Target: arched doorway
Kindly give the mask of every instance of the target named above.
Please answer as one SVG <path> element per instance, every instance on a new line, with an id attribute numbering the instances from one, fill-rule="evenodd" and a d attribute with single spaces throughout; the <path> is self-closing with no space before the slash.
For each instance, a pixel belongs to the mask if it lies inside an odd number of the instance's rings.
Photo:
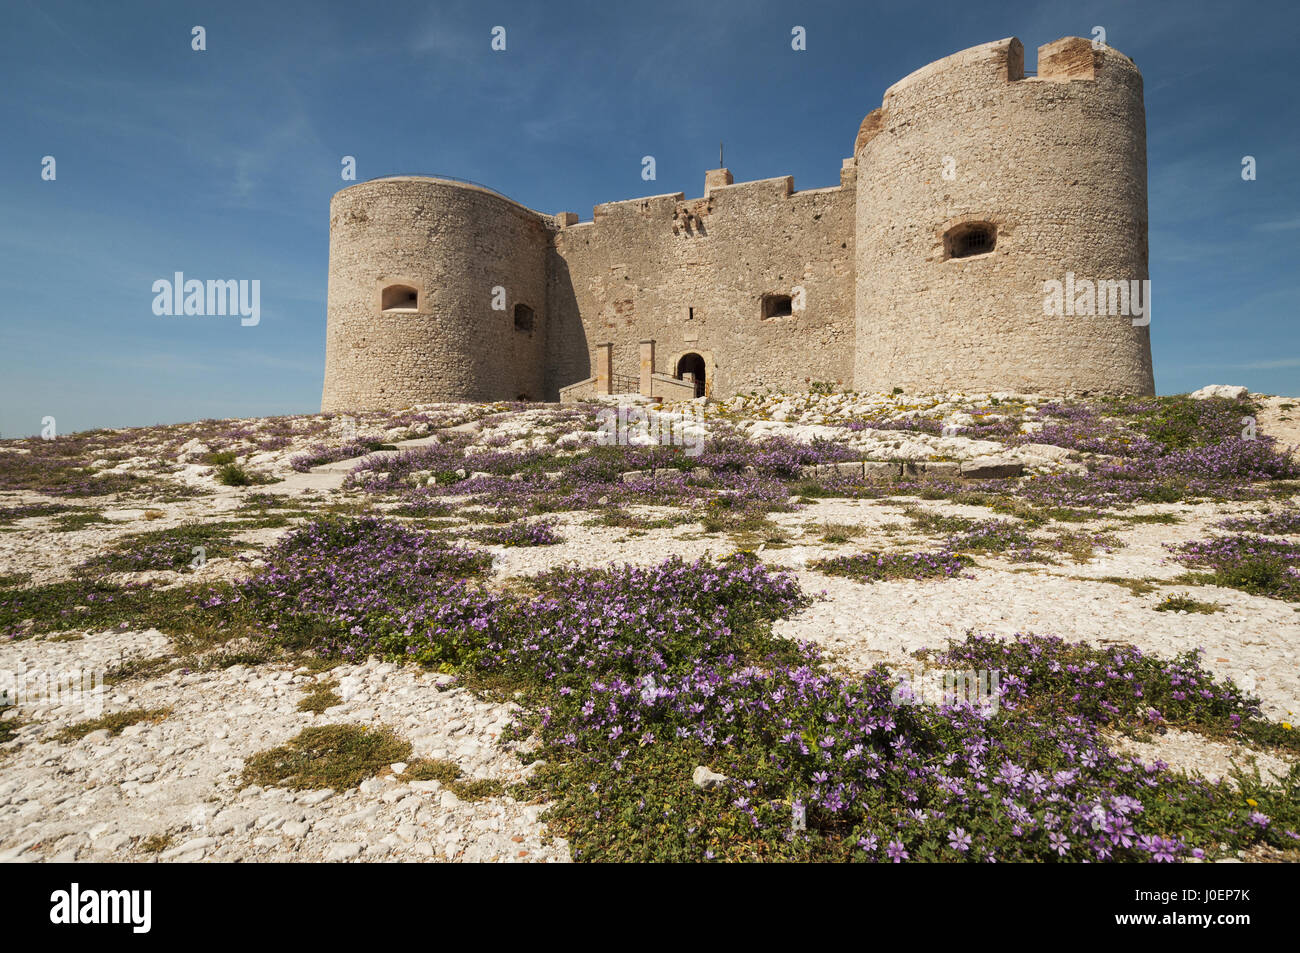
<path id="1" fill-rule="evenodd" d="M 676 377 L 681 380 L 693 382 L 696 397 L 704 397 L 706 392 L 706 363 L 702 355 L 693 352 L 682 355 L 677 362 Z"/>

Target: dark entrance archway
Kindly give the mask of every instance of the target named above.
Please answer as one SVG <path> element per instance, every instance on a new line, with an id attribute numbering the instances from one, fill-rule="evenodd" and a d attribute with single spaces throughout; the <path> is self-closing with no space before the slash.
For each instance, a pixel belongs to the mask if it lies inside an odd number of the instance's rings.
<path id="1" fill-rule="evenodd" d="M 703 356 L 697 353 L 688 353 L 681 356 L 678 361 L 676 371 L 676 377 L 681 380 L 693 382 L 696 397 L 706 396 L 706 365 Z"/>

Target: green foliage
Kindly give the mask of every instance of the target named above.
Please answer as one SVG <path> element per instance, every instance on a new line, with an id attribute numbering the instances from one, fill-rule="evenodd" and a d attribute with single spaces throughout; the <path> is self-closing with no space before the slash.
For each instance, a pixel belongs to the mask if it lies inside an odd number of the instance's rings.
<path id="1" fill-rule="evenodd" d="M 369 728 L 357 725 L 340 724 L 307 728 L 281 746 L 256 754 L 247 760 L 243 774 L 243 785 L 280 786 L 296 790 L 308 790 L 326 788 L 342 791 L 352 788 L 395 762 L 403 761 L 410 755 L 411 745 L 386 728 Z"/>
<path id="2" fill-rule="evenodd" d="M 149 488 L 155 484 L 149 478 L 135 473 L 105 472 L 69 459 L 52 459 L 46 456 L 6 453 L 0 455 L 0 490 L 30 490 L 73 498 L 81 498 L 136 491 Z"/>
<path id="3" fill-rule="evenodd" d="M 1146 579 L 1138 579 L 1117 576 L 1089 577 L 1084 577 L 1069 577 L 1077 580 L 1103 582 L 1120 586 L 1128 589 L 1134 596 L 1141 596 L 1156 591 L 1160 580 Z"/>
<path id="4" fill-rule="evenodd" d="M 862 582 L 905 579 L 937 579 L 952 578 L 959 574 L 961 567 L 973 565 L 974 561 L 968 556 L 950 553 L 865 552 L 810 562 L 809 567 L 827 574 L 843 576 Z"/>
<path id="5" fill-rule="evenodd" d="M 130 589 L 103 582 L 66 581 L 27 588 L 0 591 L 0 632 L 11 638 L 22 638 L 47 632 L 77 629 L 100 630 L 138 620 L 151 593 L 140 587 Z M 168 602 L 177 600 L 176 595 L 164 597 Z"/>
<path id="6" fill-rule="evenodd" d="M 407 763 L 406 768 L 399 777 L 404 780 L 411 781 L 436 780 L 447 786 L 462 776 L 461 768 L 453 762 L 441 759 L 420 758 Z"/>
<path id="7" fill-rule="evenodd" d="M 1082 564 L 1092 560 L 1096 548 L 1101 547 L 1108 550 L 1121 547 L 1122 543 L 1114 536 L 1083 531 L 1056 531 L 1047 541 L 1050 546 L 1069 556 L 1077 563 Z"/>
<path id="8" fill-rule="evenodd" d="M 8 527 L 23 519 L 47 517 L 67 512 L 73 508 L 65 504 L 42 503 L 28 505 L 10 506 L 0 506 L 0 527 Z"/>
<path id="9" fill-rule="evenodd" d="M 181 663 L 173 655 L 142 657 L 126 660 L 104 673 L 104 685 L 110 685 L 129 681 L 153 678 L 180 667 Z"/>
<path id="10" fill-rule="evenodd" d="M 13 740 L 18 729 L 27 723 L 11 705 L 0 705 L 0 745 Z M 13 711 L 13 717 L 2 717 L 7 713 Z"/>
<path id="11" fill-rule="evenodd" d="M 1156 611 L 1179 611 L 1204 614 L 1210 614 L 1221 611 L 1223 607 L 1217 603 L 1199 601 L 1185 594 L 1170 594 L 1154 607 Z"/>
<path id="12" fill-rule="evenodd" d="M 921 532 L 949 534 L 968 531 L 976 526 L 977 521 L 969 518 L 936 513 L 914 507 L 906 507 L 903 514 L 909 519 L 916 530 Z"/>
<path id="13" fill-rule="evenodd" d="M 1174 514 L 1166 513 L 1157 513 L 1153 514 L 1117 514 L 1113 518 L 1136 524 L 1149 524 L 1172 525 L 1180 524 L 1182 520 Z"/>
<path id="14" fill-rule="evenodd" d="M 1131 425 L 1150 440 L 1160 444 L 1169 452 L 1212 445 L 1221 439 L 1221 435 L 1206 424 L 1229 405 L 1237 416 L 1257 415 L 1257 408 L 1247 400 L 1232 402 L 1222 398 L 1196 401 L 1185 394 L 1158 398 L 1122 399 L 1105 406 L 1107 411 L 1128 419 Z"/>
<path id="15" fill-rule="evenodd" d="M 1209 573 L 1197 572 L 1183 573 L 1175 582 L 1190 585 L 1211 585 L 1237 589 L 1250 594 L 1278 598 L 1288 598 L 1286 593 L 1295 587 L 1295 580 L 1287 571 L 1287 565 L 1280 560 L 1267 558 L 1260 558 L 1221 568 Z"/>
<path id="16" fill-rule="evenodd" d="M 64 728 L 56 736 L 58 740 L 67 743 L 78 741 L 95 731 L 107 729 L 113 735 L 120 734 L 126 727 L 141 723 L 158 723 L 170 715 L 173 710 L 169 707 L 154 709 L 135 709 L 103 715 L 99 718 L 83 721 Z"/>
<path id="17" fill-rule="evenodd" d="M 310 711 L 319 714 L 332 707 L 342 704 L 344 699 L 337 693 L 338 684 L 333 679 L 311 684 L 305 695 L 298 703 L 298 710 L 303 711 Z"/>
<path id="18" fill-rule="evenodd" d="M 114 522 L 95 511 L 80 511 L 78 512 L 66 513 L 55 518 L 51 530 L 55 532 L 68 532 L 82 530 L 94 525 L 112 524 Z"/>
<path id="19" fill-rule="evenodd" d="M 804 861 L 815 859 L 814 850 L 806 839 L 780 839 L 756 835 L 748 817 L 718 794 L 706 794 L 692 784 L 692 771 L 706 759 L 698 745 L 684 743 L 661 749 L 632 749 L 616 768 L 600 753 L 563 763 L 547 763 L 524 786 L 519 796 L 543 798 L 553 803 L 545 816 L 550 831 L 569 840 L 575 860 L 590 862 L 655 863 L 695 862 L 710 853 L 719 861 L 783 860 Z M 821 859 L 849 859 L 847 848 Z"/>
<path id="20" fill-rule="evenodd" d="M 861 526 L 851 524 L 831 523 L 825 523 L 816 528 L 821 535 L 821 541 L 831 544 L 844 544 L 863 534 L 864 530 Z"/>
<path id="21" fill-rule="evenodd" d="M 399 778 L 408 781 L 437 780 L 459 798 L 466 801 L 476 801 L 505 794 L 505 786 L 500 780 L 480 778 L 465 779 L 461 768 L 449 760 L 420 758 L 409 762 Z"/>
<path id="22" fill-rule="evenodd" d="M 141 840 L 138 845 L 138 849 L 143 852 L 152 854 L 161 853 L 169 848 L 174 843 L 174 835 L 170 833 L 164 833 L 160 834 L 155 834 Z"/>
<path id="23" fill-rule="evenodd" d="M 705 533 L 742 532 L 778 536 L 778 528 L 771 522 L 767 508 L 753 505 L 738 496 L 727 495 L 712 498 L 702 507 L 695 510 L 695 515 Z"/>
<path id="24" fill-rule="evenodd" d="M 476 779 L 452 781 L 448 786 L 449 790 L 463 801 L 476 801 L 502 795 L 505 790 L 504 785 L 500 780 L 480 778 Z"/>
<path id="25" fill-rule="evenodd" d="M 111 550 L 86 560 L 76 568 L 80 575 L 101 575 L 109 573 L 154 570 L 169 570 L 183 572 L 192 570 L 197 548 L 202 548 L 204 559 L 211 559 L 232 555 L 241 547 L 232 540 L 233 533 L 248 529 L 248 525 L 231 522 L 193 523 L 168 529 L 147 531 L 126 536 L 116 540 Z"/>
<path id="26" fill-rule="evenodd" d="M 419 499 L 405 501 L 393 507 L 389 512 L 395 515 L 429 518 L 434 517 L 448 517 L 456 514 L 456 508 L 449 502 L 438 499 Z"/>
<path id="27" fill-rule="evenodd" d="M 643 530 L 670 528 L 695 521 L 694 515 L 679 511 L 667 515 L 651 517 L 637 515 L 619 507 L 610 507 L 600 511 L 599 515 L 585 522 L 584 525 Z"/>
<path id="28" fill-rule="evenodd" d="M 216 474 L 217 483 L 228 486 L 247 486 L 268 481 L 256 477 L 241 466 L 232 462 L 221 465 Z"/>
<path id="29" fill-rule="evenodd" d="M 16 639 L 57 631 L 101 631 L 115 627 L 154 628 L 173 638 L 182 653 L 199 653 L 243 636 L 262 640 L 271 630 L 277 635 L 276 646 L 282 650 L 299 650 L 308 648 L 334 629 L 320 619 L 277 611 L 274 607 L 237 599 L 230 584 L 180 586 L 158 590 L 150 586 L 122 586 L 100 581 L 71 581 L 20 589 L 0 590 L 0 634 Z M 123 678 L 137 677 L 127 664 L 121 674 Z M 218 597 L 221 604 L 211 604 Z"/>
<path id="30" fill-rule="evenodd" d="M 252 666 L 259 665 L 272 661 L 276 657 L 271 649 L 263 648 L 250 651 L 238 651 L 234 652 L 220 651 L 205 656 L 200 659 L 196 666 L 203 670 L 222 670 L 238 666 Z"/>
<path id="31" fill-rule="evenodd" d="M 845 495 L 843 492 L 829 488 L 812 478 L 803 478 L 793 482 L 790 486 L 791 495 L 797 497 L 800 503 L 806 503 L 821 499 L 841 497 Z"/>

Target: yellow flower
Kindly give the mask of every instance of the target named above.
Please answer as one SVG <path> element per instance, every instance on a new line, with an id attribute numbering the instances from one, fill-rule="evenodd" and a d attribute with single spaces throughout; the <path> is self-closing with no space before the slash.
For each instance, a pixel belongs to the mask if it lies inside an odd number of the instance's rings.
<path id="1" fill-rule="evenodd" d="M 1282 722 L 1282 727 L 1286 730 L 1292 730 L 1292 725 L 1288 722 Z"/>
<path id="2" fill-rule="evenodd" d="M 1255 799 L 1247 798 L 1247 804 L 1253 807 L 1257 807 L 1258 803 Z"/>

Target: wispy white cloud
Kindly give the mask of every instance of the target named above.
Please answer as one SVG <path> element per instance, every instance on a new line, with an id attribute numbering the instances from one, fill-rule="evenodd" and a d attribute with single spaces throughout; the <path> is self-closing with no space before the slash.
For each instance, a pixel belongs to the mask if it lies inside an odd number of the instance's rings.
<path id="1" fill-rule="evenodd" d="M 121 353 L 109 355 L 87 355 L 85 362 L 106 365 L 118 369 L 129 369 L 169 374 L 210 374 L 214 372 L 245 371 L 256 368 L 311 374 L 321 374 L 321 361 L 287 357 L 259 350 L 243 348 L 221 352 L 206 350 L 201 353 L 166 351 Z"/>
<path id="2" fill-rule="evenodd" d="M 1274 370 L 1300 367 L 1300 357 L 1285 358 L 1235 363 L 1192 363 L 1178 365 L 1185 370 L 1235 370 L 1239 371 L 1256 370 Z"/>
<path id="3" fill-rule="evenodd" d="M 1256 229 L 1262 231 L 1286 231 L 1300 229 L 1300 217 L 1289 219 L 1260 223 L 1255 226 Z"/>
<path id="4" fill-rule="evenodd" d="M 472 37 L 467 30 L 450 27 L 444 19 L 424 26 L 414 33 L 409 43 L 409 50 L 416 54 L 430 56 L 442 61 L 467 63 L 480 60 L 482 51 L 489 43 L 491 36 L 485 32 Z"/>
<path id="5" fill-rule="evenodd" d="M 268 179 L 279 179 L 285 169 L 296 163 L 302 164 L 307 154 L 318 155 L 324 152 L 324 148 L 305 113 L 298 112 L 262 132 L 253 143 L 244 145 L 217 161 L 228 164 L 233 175 L 231 186 L 233 198 L 245 204 L 266 186 Z"/>

